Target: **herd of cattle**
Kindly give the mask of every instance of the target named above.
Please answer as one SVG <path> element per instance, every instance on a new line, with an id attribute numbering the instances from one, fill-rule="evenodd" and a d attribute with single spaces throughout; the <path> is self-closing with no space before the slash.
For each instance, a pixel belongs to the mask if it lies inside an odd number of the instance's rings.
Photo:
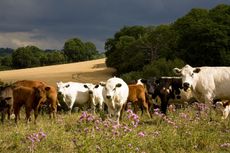
<path id="1" fill-rule="evenodd" d="M 163 77 L 157 78 L 155 77 L 147 79 L 139 79 L 134 83 L 128 84 L 118 77 L 113 77 L 104 82 L 100 82 L 97 84 L 73 82 L 57 82 L 56 87 L 49 85 L 44 82 L 35 80 L 21 80 L 9 85 L 2 85 L 0 88 L 0 103 L 1 121 L 4 122 L 5 115 L 7 114 L 9 119 L 12 113 L 15 115 L 15 122 L 17 123 L 20 118 L 20 110 L 23 105 L 25 108 L 27 123 L 30 119 L 30 113 L 34 110 L 34 121 L 35 123 L 41 107 L 47 105 L 50 111 L 50 117 L 56 118 L 57 107 L 60 105 L 60 101 L 64 102 L 70 112 L 74 106 L 82 106 L 89 105 L 94 114 L 96 110 L 96 106 L 99 106 L 100 111 L 104 111 L 106 107 L 106 111 L 110 117 L 114 117 L 118 124 L 122 116 L 122 112 L 131 104 L 134 108 L 134 112 L 137 113 L 138 108 L 146 112 L 149 117 L 153 116 L 151 112 L 154 108 L 159 107 L 162 113 L 166 114 L 171 99 L 172 100 L 180 101 L 181 103 L 198 101 L 199 102 L 205 102 L 211 106 L 217 103 L 223 106 L 223 118 L 226 119 L 230 111 L 230 67 L 200 67 L 194 68 L 186 64 L 182 69 L 174 68 L 173 70 L 179 77 Z M 156 105 L 156 99 L 160 100 L 160 106 Z"/>

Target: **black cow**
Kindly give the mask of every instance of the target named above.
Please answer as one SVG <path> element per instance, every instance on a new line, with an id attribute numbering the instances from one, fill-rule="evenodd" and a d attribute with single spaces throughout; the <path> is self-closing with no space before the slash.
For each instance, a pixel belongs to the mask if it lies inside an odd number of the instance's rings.
<path id="1" fill-rule="evenodd" d="M 1 121 L 3 124 L 5 117 L 6 112 L 8 116 L 8 119 L 10 119 L 10 116 L 13 110 L 13 91 L 12 86 L 8 85 L 4 86 L 1 86 L 0 89 L 0 109 L 1 117 Z"/>
<path id="2" fill-rule="evenodd" d="M 161 104 L 160 109 L 162 113 L 166 114 L 167 110 L 167 108 L 170 99 L 180 99 L 180 91 L 182 88 L 182 78 L 180 77 L 162 77 L 158 78 L 154 77 L 153 78 L 145 80 L 146 79 L 142 79 L 141 82 L 145 84 L 148 91 L 148 94 L 150 94 L 154 100 L 157 96 L 160 98 Z"/>

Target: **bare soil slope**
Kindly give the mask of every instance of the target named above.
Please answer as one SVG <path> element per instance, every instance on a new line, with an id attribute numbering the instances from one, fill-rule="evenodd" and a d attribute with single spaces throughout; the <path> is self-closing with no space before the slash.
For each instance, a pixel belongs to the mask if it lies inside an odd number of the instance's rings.
<path id="1" fill-rule="evenodd" d="M 16 70 L 4 71 L 0 71 L 0 80 L 4 82 L 8 82 L 8 83 L 26 79 L 33 80 L 40 80 L 52 85 L 56 86 L 56 82 L 61 81 L 65 82 L 69 81 L 82 82 L 88 82 L 97 83 L 101 81 L 105 81 L 109 78 L 112 77 L 115 70 L 111 68 L 106 67 L 105 62 L 105 58 L 102 59 L 75 63 L 74 63 L 58 65 L 33 68 L 22 69 Z"/>

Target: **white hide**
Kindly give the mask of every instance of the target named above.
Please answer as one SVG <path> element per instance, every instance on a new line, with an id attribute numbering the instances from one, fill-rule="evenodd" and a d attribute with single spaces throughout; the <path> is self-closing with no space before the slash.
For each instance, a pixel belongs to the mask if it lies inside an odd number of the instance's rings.
<path id="1" fill-rule="evenodd" d="M 199 102 L 212 103 L 214 98 L 217 99 L 225 99 L 230 100 L 230 67 L 202 67 L 194 68 L 188 65 L 185 65 L 182 69 L 174 68 L 174 72 L 182 76 L 182 84 L 187 83 L 188 87 L 191 88 L 192 93 L 193 95 Z"/>
<path id="2" fill-rule="evenodd" d="M 111 115 L 113 115 L 115 116 L 118 124 L 119 124 L 119 120 L 121 113 L 123 105 L 126 103 L 128 97 L 129 91 L 128 85 L 120 78 L 114 77 L 109 79 L 108 79 L 104 86 L 103 91 L 103 95 L 105 103 L 108 107 L 108 111 L 111 117 Z"/>
<path id="3" fill-rule="evenodd" d="M 204 67 L 194 68 L 188 65 L 187 65 L 182 68 L 183 69 L 174 68 L 174 72 L 179 73 L 182 77 L 182 83 L 188 83 L 191 90 L 196 99 L 201 102 L 212 102 L 214 98 L 219 99 L 230 99 L 230 67 Z"/>
<path id="4" fill-rule="evenodd" d="M 100 104 L 99 105 L 99 109 L 102 110 L 103 108 L 104 99 L 102 93 L 103 87 L 101 85 L 97 84 L 98 85 L 90 84 L 86 84 L 83 86 L 89 90 L 89 94 L 91 103 L 91 107 L 93 108 L 93 112 L 95 113 L 96 105 Z"/>
<path id="5" fill-rule="evenodd" d="M 70 110 L 72 110 L 74 104 L 82 105 L 86 104 L 89 100 L 89 94 L 88 89 L 83 86 L 86 84 L 74 82 L 64 82 L 66 83 L 61 82 L 57 82 L 57 89 L 58 93 L 61 93 L 63 97 L 63 101 L 66 103 Z"/>

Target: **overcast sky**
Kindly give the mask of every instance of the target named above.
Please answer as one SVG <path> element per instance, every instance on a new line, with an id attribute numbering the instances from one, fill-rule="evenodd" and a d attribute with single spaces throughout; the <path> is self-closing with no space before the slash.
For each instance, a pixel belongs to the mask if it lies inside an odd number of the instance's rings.
<path id="1" fill-rule="evenodd" d="M 230 0 L 0 0 L 0 47 L 7 47 L 15 49 L 27 45 L 33 45 L 43 49 L 63 49 L 65 41 L 71 38 L 78 38 L 85 42 L 89 41 L 94 43 L 99 51 L 103 51 L 106 39 L 113 38 L 114 34 L 120 30 L 123 26 L 144 25 L 157 25 L 171 23 L 183 16 L 193 8 L 199 8 L 210 9 L 221 3 L 230 5 Z"/>

